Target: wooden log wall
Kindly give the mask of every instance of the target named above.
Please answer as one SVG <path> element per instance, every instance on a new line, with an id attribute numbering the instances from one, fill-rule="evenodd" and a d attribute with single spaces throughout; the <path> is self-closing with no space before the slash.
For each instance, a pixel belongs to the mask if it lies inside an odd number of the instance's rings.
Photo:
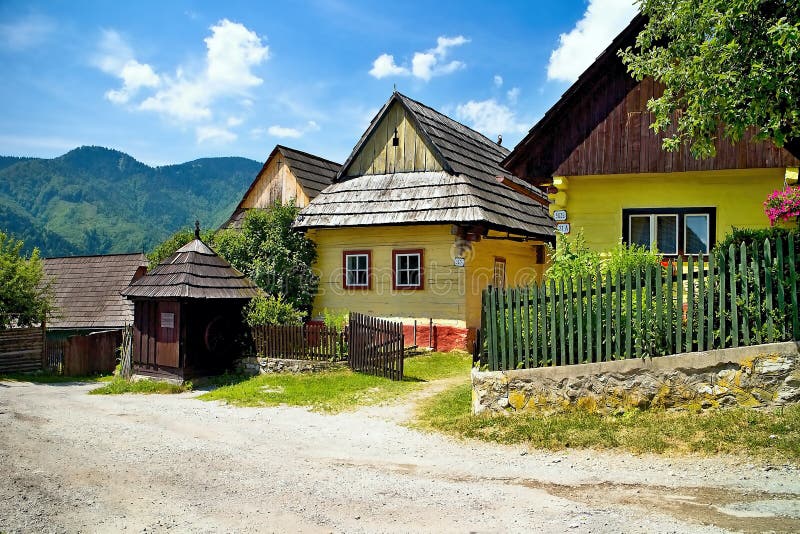
<path id="1" fill-rule="evenodd" d="M 0 373 L 12 373 L 36 371 L 41 369 L 44 355 L 44 326 L 39 327 L 19 328 L 0 330 Z"/>

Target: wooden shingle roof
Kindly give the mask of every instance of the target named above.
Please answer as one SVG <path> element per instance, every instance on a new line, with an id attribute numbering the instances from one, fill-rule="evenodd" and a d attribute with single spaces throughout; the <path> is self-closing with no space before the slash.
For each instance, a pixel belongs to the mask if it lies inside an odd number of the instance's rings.
<path id="1" fill-rule="evenodd" d="M 334 184 L 324 190 L 302 211 L 294 226 L 301 228 L 426 223 L 482 224 L 488 227 L 552 240 L 554 224 L 547 211 L 545 196 L 540 190 L 518 179 L 499 165 L 510 151 L 479 133 L 425 105 L 395 92 L 375 117 L 336 177 Z M 402 106 L 408 118 L 429 146 L 444 171 L 399 172 L 358 176 L 351 172 L 351 165 L 391 107 L 396 103 Z M 499 183 L 496 177 L 502 177 L 542 200 L 538 201 Z"/>
<path id="2" fill-rule="evenodd" d="M 46 278 L 52 282 L 55 297 L 56 315 L 47 325 L 49 329 L 97 329 L 120 328 L 133 322 L 133 305 L 119 294 L 137 277 L 143 275 L 147 265 L 147 259 L 142 253 L 108 255 L 44 258 L 43 263 Z"/>
<path id="3" fill-rule="evenodd" d="M 261 294 L 261 290 L 249 279 L 218 255 L 199 239 L 195 239 L 181 248 L 146 275 L 134 282 L 121 293 L 129 299 L 185 298 L 198 299 L 249 299 Z"/>

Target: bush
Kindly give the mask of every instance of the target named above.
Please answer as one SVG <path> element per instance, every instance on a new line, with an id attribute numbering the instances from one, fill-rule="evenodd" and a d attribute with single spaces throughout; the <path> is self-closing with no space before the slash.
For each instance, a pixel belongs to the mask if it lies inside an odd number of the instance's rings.
<path id="1" fill-rule="evenodd" d="M 244 309 L 243 312 L 246 323 L 250 326 L 271 325 L 301 325 L 306 313 L 297 310 L 288 302 L 283 301 L 283 296 L 279 294 L 278 296 L 257 297 L 251 300 Z"/>
<path id="2" fill-rule="evenodd" d="M 340 310 L 328 310 L 326 307 L 323 311 L 324 319 L 324 324 L 327 328 L 336 332 L 342 332 L 348 323 L 349 317 L 349 311 L 344 309 Z"/>
<path id="3" fill-rule="evenodd" d="M 569 239 L 563 234 L 557 234 L 557 241 L 555 249 L 550 244 L 546 245 L 551 264 L 545 273 L 546 278 L 557 282 L 582 277 L 594 276 L 601 263 L 599 254 L 588 247 L 581 229 L 573 239 Z"/>
<path id="4" fill-rule="evenodd" d="M 188 229 L 183 229 L 176 232 L 146 255 L 149 263 L 148 269 L 151 270 L 158 266 L 158 264 L 165 260 L 175 253 L 180 248 L 194 240 L 194 230 Z M 210 243 L 213 238 L 213 231 L 206 231 L 201 233 L 201 238 L 206 244 Z"/>
<path id="5" fill-rule="evenodd" d="M 786 242 L 789 234 L 796 231 L 780 227 L 775 227 L 752 229 L 742 229 L 733 227 L 730 233 L 722 240 L 715 245 L 713 252 L 716 258 L 727 257 L 730 245 L 734 245 L 738 255 L 738 250 L 743 242 L 749 249 L 755 246 L 758 248 L 759 252 L 763 254 L 763 247 L 765 240 L 769 240 L 773 253 L 773 258 L 779 240 Z M 795 247 L 796 253 L 800 258 L 800 240 L 795 235 Z"/>
<path id="6" fill-rule="evenodd" d="M 602 273 L 609 272 L 614 275 L 618 272 L 623 273 L 633 270 L 660 266 L 663 257 L 657 252 L 652 251 L 646 247 L 639 245 L 627 245 L 619 242 L 609 253 L 601 267 Z"/>

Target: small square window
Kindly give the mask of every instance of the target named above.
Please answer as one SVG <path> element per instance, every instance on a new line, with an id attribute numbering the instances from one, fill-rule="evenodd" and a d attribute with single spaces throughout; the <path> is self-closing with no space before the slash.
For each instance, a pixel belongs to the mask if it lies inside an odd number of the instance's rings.
<path id="1" fill-rule="evenodd" d="M 343 284 L 344 288 L 351 288 L 368 289 L 370 286 L 370 262 L 371 255 L 370 251 L 345 251 L 343 255 L 344 257 L 344 277 Z"/>
<path id="2" fill-rule="evenodd" d="M 709 250 L 709 218 L 707 214 L 687 215 L 685 217 L 684 232 L 685 230 L 685 248 L 687 254 L 708 254 Z"/>
<path id="3" fill-rule="evenodd" d="M 394 262 L 394 289 L 423 289 L 423 250 L 401 251 L 393 251 Z"/>
<path id="4" fill-rule="evenodd" d="M 628 244 L 644 246 L 667 256 L 686 255 L 707 255 L 714 244 L 713 242 L 715 229 L 716 207 L 691 207 L 689 208 L 632 208 L 623 210 L 623 241 Z"/>

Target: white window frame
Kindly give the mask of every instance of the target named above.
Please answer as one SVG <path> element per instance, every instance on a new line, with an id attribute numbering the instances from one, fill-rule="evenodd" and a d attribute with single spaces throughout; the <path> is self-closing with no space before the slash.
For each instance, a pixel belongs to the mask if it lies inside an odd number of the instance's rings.
<path id="1" fill-rule="evenodd" d="M 370 288 L 370 254 L 361 252 L 357 252 L 355 253 L 345 253 L 345 260 L 344 287 L 348 289 L 355 288 L 359 289 Z M 363 284 L 357 282 L 352 284 L 348 282 L 350 272 L 354 273 L 365 272 L 365 281 Z M 356 261 L 356 269 L 350 269 L 349 262 L 350 258 L 359 258 L 364 256 L 366 265 L 365 269 L 357 268 L 358 261 Z M 359 276 L 355 276 L 356 281 Z"/>
<path id="2" fill-rule="evenodd" d="M 400 289 L 417 289 L 423 286 L 422 254 L 419 252 L 397 252 L 394 254 L 395 262 L 395 288 Z M 400 277 L 401 271 L 409 274 L 415 271 L 417 272 L 418 283 L 414 284 L 400 284 Z M 417 257 L 417 268 L 415 269 L 406 268 L 401 270 L 399 263 L 401 257 Z"/>
<path id="3" fill-rule="evenodd" d="M 675 250 L 670 252 L 658 250 L 658 252 L 665 255 L 674 256 L 678 254 L 679 246 L 679 226 L 680 218 L 678 213 L 638 213 L 638 214 L 628 214 L 628 229 L 629 241 L 631 241 L 630 237 L 632 224 L 632 219 L 636 217 L 643 218 L 649 218 L 650 250 L 657 249 L 658 238 L 657 237 L 657 217 L 675 217 Z"/>
<path id="4" fill-rule="evenodd" d="M 711 240 L 710 215 L 707 213 L 688 213 L 684 214 L 683 221 L 684 241 L 683 239 L 684 247 L 684 252 L 688 255 L 693 255 L 699 253 L 690 253 L 686 250 L 688 242 L 687 237 L 687 230 L 688 226 L 686 221 L 688 217 L 704 217 L 706 220 L 706 250 L 698 254 L 703 255 L 708 255 L 710 251 L 710 244 Z"/>

